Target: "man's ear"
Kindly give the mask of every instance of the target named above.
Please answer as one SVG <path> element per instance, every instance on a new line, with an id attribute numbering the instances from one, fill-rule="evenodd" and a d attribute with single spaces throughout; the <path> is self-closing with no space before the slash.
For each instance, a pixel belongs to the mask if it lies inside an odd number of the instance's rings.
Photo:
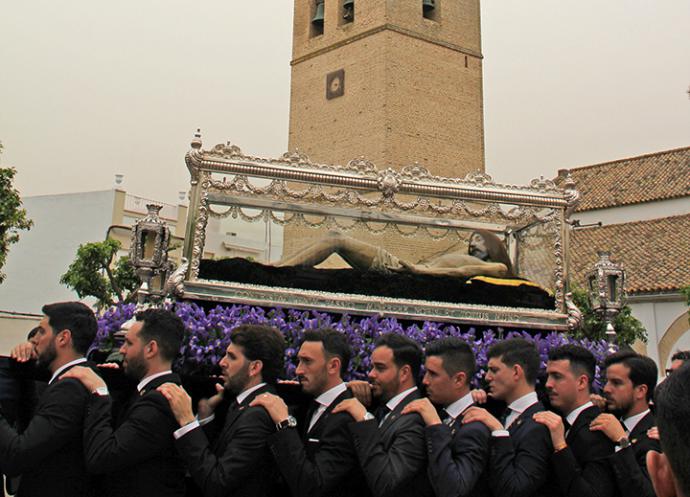
<path id="1" fill-rule="evenodd" d="M 340 375 L 341 366 L 342 362 L 340 358 L 337 356 L 332 356 L 327 362 L 327 372 L 330 374 L 335 374 Z"/>
<path id="2" fill-rule="evenodd" d="M 156 340 L 150 340 L 144 347 L 144 357 L 149 358 L 150 358 L 154 356 L 158 353 L 159 349 L 159 348 L 158 344 Z"/>
<path id="3" fill-rule="evenodd" d="M 59 332 L 56 340 L 59 347 L 63 348 L 67 346 L 71 346 L 72 337 L 71 334 L 71 330 L 65 329 Z"/>
<path id="4" fill-rule="evenodd" d="M 675 478 L 673 474 L 668 460 L 665 454 L 651 450 L 647 452 L 646 459 L 647 468 L 657 497 L 677 497 Z"/>
<path id="5" fill-rule="evenodd" d="M 263 369 L 263 362 L 260 360 L 255 360 L 250 362 L 249 369 L 249 373 L 250 377 L 256 376 L 260 374 L 262 374 L 261 373 Z"/>

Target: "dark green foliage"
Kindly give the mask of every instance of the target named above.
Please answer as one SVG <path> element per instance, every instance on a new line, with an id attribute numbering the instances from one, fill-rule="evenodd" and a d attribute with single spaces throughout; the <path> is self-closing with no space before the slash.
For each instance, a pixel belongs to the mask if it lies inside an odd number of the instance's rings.
<path id="1" fill-rule="evenodd" d="M 605 339 L 605 324 L 591 308 L 589 299 L 586 291 L 577 288 L 572 291 L 573 297 L 573 301 L 583 314 L 583 321 L 581 326 L 574 334 L 575 338 L 586 338 L 594 340 Z M 647 339 L 646 330 L 640 321 L 633 316 L 629 305 L 625 305 L 615 320 L 613 324 L 617 334 L 619 345 L 631 345 L 638 339 L 646 343 Z"/>
<path id="2" fill-rule="evenodd" d="M 80 298 L 91 296 L 96 298 L 98 307 L 110 306 L 117 302 L 131 302 L 134 298 L 134 291 L 138 286 L 138 279 L 127 257 L 122 257 L 113 265 L 113 260 L 121 246 L 119 241 L 110 239 L 100 242 L 93 242 L 80 245 L 77 251 L 76 258 L 69 267 L 66 273 L 62 275 L 60 282 L 73 289 Z"/>
<path id="3" fill-rule="evenodd" d="M 16 171 L 14 168 L 0 168 L 0 283 L 2 283 L 6 276 L 2 271 L 9 251 L 9 246 L 19 240 L 19 230 L 29 230 L 34 223 L 26 217 L 26 211 L 22 207 L 22 202 L 19 193 L 13 186 L 13 181 Z M 2 145 L 0 142 L 0 154 L 2 150 Z"/>

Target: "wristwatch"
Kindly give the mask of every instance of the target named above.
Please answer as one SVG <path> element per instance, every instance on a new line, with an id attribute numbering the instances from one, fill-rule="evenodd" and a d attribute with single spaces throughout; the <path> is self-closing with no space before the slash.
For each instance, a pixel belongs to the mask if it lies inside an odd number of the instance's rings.
<path id="1" fill-rule="evenodd" d="M 283 430 L 287 428 L 294 428 L 297 426 L 297 422 L 295 418 L 293 416 L 289 415 L 286 419 L 276 424 L 276 428 L 278 431 Z"/>
<path id="2" fill-rule="evenodd" d="M 631 443 L 627 437 L 622 437 L 617 443 L 618 447 L 619 447 L 622 449 L 624 449 L 630 446 L 632 444 Z"/>

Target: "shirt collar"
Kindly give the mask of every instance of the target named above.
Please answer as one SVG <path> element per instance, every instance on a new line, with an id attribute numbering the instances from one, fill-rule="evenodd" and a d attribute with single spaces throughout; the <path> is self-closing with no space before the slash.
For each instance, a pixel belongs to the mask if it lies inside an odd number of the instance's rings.
<path id="1" fill-rule="evenodd" d="M 472 394 L 471 392 L 457 400 L 452 403 L 445 408 L 447 414 L 454 419 L 458 418 L 473 402 Z"/>
<path id="2" fill-rule="evenodd" d="M 398 394 L 389 400 L 386 405 L 391 412 L 395 409 L 398 405 L 407 395 L 418 389 L 415 385 L 414 387 L 408 389 Z"/>
<path id="3" fill-rule="evenodd" d="M 593 402 L 589 401 L 584 404 L 570 412 L 566 417 L 566 421 L 572 426 L 574 425 L 578 417 L 582 412 L 588 408 L 593 406 Z"/>
<path id="4" fill-rule="evenodd" d="M 137 386 L 137 391 L 140 392 L 145 388 L 145 386 L 155 379 L 164 375 L 171 374 L 172 374 L 172 370 L 169 370 L 151 375 L 148 376 L 142 379 Z"/>
<path id="5" fill-rule="evenodd" d="M 510 410 L 515 412 L 521 414 L 527 409 L 531 406 L 538 402 L 538 398 L 536 392 L 533 391 L 517 399 L 507 406 Z"/>
<path id="6" fill-rule="evenodd" d="M 256 385 L 247 389 L 242 392 L 236 397 L 236 401 L 238 405 L 242 403 L 251 393 L 266 385 L 266 384 L 267 383 L 263 382 Z"/>
<path id="7" fill-rule="evenodd" d="M 649 408 L 643 412 L 629 417 L 624 420 L 623 423 L 630 434 L 636 426 L 650 411 Z"/>
<path id="8" fill-rule="evenodd" d="M 66 369 L 74 365 L 80 364 L 87 361 L 87 359 L 83 357 L 76 359 L 65 364 L 57 369 L 53 374 L 48 384 L 52 384 L 55 379 L 58 378 L 61 373 Z"/>
<path id="9" fill-rule="evenodd" d="M 342 382 L 323 393 L 316 398 L 315 401 L 323 406 L 328 406 L 340 395 L 347 389 L 346 383 Z"/>

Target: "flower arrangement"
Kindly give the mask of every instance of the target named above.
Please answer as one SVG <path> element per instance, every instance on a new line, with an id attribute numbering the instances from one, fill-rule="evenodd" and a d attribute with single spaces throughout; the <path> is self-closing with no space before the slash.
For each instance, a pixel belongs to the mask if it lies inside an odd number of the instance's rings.
<path id="1" fill-rule="evenodd" d="M 329 327 L 346 334 L 353 351 L 349 372 L 350 379 L 364 379 L 371 366 L 369 358 L 377 338 L 384 333 L 398 333 L 408 336 L 422 345 L 446 336 L 457 336 L 471 345 L 476 357 L 478 370 L 473 381 L 474 385 L 480 385 L 486 372 L 488 349 L 495 343 L 503 339 L 520 337 L 534 342 L 540 353 L 543 369 L 550 349 L 569 343 L 583 346 L 593 352 L 600 365 L 607 354 L 607 342 L 577 339 L 558 332 L 538 333 L 529 333 L 523 330 L 505 330 L 497 328 L 448 324 L 431 322 L 417 323 L 403 323 L 395 318 L 341 316 L 335 316 L 327 313 L 280 308 L 266 309 L 244 305 L 218 306 L 208 310 L 194 303 L 181 302 L 174 305 L 174 312 L 184 321 L 187 332 L 180 353 L 178 367 L 185 373 L 209 374 L 214 372 L 230 341 L 230 331 L 242 324 L 260 324 L 275 327 L 284 335 L 287 345 L 285 355 L 286 362 L 285 379 L 294 379 L 297 362 L 297 352 L 305 330 Z M 135 305 L 125 304 L 108 309 L 98 320 L 99 329 L 94 347 L 107 350 L 114 345 L 113 336 L 123 323 L 134 316 Z M 594 388 L 600 387 L 600 371 L 598 366 Z"/>

